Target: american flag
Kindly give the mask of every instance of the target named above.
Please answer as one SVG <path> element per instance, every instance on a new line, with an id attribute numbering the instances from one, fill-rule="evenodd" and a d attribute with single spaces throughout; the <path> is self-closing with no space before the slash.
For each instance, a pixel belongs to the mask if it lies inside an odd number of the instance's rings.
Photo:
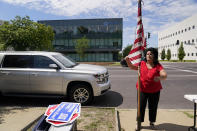
<path id="1" fill-rule="evenodd" d="M 143 51 L 146 47 L 146 40 L 145 40 L 143 27 L 142 20 L 141 5 L 141 0 L 138 0 L 138 15 L 137 19 L 138 17 L 137 21 L 138 19 L 137 24 L 137 37 L 134 42 L 133 47 L 132 45 L 131 51 L 130 51 L 128 56 L 132 64 L 136 66 L 140 66 L 138 65 L 140 64 Z"/>

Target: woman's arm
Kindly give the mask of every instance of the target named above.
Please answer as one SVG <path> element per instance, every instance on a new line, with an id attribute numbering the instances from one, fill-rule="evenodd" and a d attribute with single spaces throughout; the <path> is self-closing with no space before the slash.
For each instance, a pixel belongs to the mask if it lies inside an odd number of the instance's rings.
<path id="1" fill-rule="evenodd" d="M 167 78 L 167 74 L 165 70 L 163 68 L 160 72 L 160 80 L 165 80 Z"/>
<path id="2" fill-rule="evenodd" d="M 137 67 L 132 64 L 131 63 L 128 56 L 126 56 L 125 59 L 129 68 L 133 70 L 138 70 L 138 67 Z"/>
<path id="3" fill-rule="evenodd" d="M 154 77 L 154 81 L 157 82 L 160 80 L 166 80 L 167 76 L 167 74 L 165 70 L 163 69 L 159 72 L 160 76 L 158 76 Z"/>

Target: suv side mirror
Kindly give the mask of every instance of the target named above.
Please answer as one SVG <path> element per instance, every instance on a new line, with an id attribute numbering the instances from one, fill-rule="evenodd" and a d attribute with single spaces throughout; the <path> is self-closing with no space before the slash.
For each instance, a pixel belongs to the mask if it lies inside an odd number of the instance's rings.
<path id="1" fill-rule="evenodd" d="M 49 64 L 49 68 L 55 69 L 59 69 L 59 67 L 55 64 Z"/>

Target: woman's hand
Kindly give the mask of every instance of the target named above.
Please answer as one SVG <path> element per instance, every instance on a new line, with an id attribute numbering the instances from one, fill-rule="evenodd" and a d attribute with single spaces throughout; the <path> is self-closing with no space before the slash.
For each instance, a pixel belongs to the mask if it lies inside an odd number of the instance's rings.
<path id="1" fill-rule="evenodd" d="M 163 69 L 159 72 L 160 76 L 156 76 L 154 77 L 154 81 L 157 82 L 161 80 L 165 80 L 167 78 L 167 74 L 164 69 Z"/>
<path id="2" fill-rule="evenodd" d="M 123 59 L 125 59 L 127 63 L 130 62 L 129 57 L 127 56 Z"/>
<path id="3" fill-rule="evenodd" d="M 165 70 L 163 68 L 160 72 L 160 80 L 166 80 L 167 76 L 167 74 Z"/>
<path id="4" fill-rule="evenodd" d="M 123 59 L 125 59 L 129 68 L 133 70 L 138 70 L 138 67 L 134 66 L 130 61 L 128 56 L 127 56 Z"/>

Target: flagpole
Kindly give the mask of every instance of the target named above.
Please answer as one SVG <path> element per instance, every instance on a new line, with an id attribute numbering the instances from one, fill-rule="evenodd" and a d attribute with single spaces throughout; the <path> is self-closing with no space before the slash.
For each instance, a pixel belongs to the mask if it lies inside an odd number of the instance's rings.
<path id="1" fill-rule="evenodd" d="M 133 64 L 136 67 L 134 68 L 131 67 L 131 69 L 136 69 L 137 66 L 138 68 L 138 81 L 137 98 L 137 124 L 136 131 L 140 131 L 141 129 L 141 118 L 140 113 L 141 115 L 140 110 L 140 93 L 141 89 L 140 72 L 140 64 L 142 60 L 143 56 L 143 51 L 145 50 L 146 46 L 146 41 L 144 39 L 144 32 L 143 28 L 142 19 L 141 4 L 142 0 L 138 0 L 138 8 L 137 25 L 137 36 L 132 47 L 130 52 L 129 53 L 128 57 L 130 61 L 132 64 L 130 66 Z"/>
<path id="2" fill-rule="evenodd" d="M 138 90 L 137 91 L 138 95 L 136 96 L 138 96 L 137 101 L 138 99 L 137 113 L 137 129 L 135 130 L 140 131 L 141 129 L 141 124 L 140 111 L 140 90 L 141 86 L 140 77 L 140 66 L 138 66 Z M 139 5 L 138 9 L 140 6 L 140 13 L 141 11 L 141 0 L 138 0 L 138 5 L 139 3 L 138 7 Z"/>
<path id="3" fill-rule="evenodd" d="M 135 130 L 140 131 L 141 129 L 141 124 L 140 111 L 140 90 L 141 86 L 140 77 L 140 66 L 138 66 L 138 86 L 137 95 L 138 93 L 137 97 L 138 95 L 137 102 L 138 102 L 137 105 L 138 103 L 137 108 L 137 129 Z"/>

